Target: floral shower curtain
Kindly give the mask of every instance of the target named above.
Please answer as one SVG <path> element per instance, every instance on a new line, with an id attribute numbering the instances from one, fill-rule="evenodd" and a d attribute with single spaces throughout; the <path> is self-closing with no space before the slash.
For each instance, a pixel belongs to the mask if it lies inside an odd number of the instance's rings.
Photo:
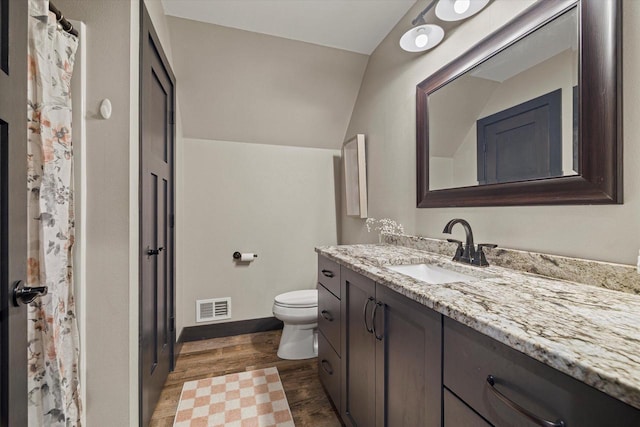
<path id="1" fill-rule="evenodd" d="M 49 290 L 48 294 L 31 303 L 28 310 L 28 397 L 30 426 L 80 426 L 81 407 L 79 385 L 79 347 L 72 279 L 72 250 L 74 239 L 73 192 L 70 83 L 78 41 L 76 37 L 58 29 L 55 15 L 48 13 L 49 0 L 29 0 L 28 89 L 28 274 L 27 281 L 30 286 L 47 285 Z"/>

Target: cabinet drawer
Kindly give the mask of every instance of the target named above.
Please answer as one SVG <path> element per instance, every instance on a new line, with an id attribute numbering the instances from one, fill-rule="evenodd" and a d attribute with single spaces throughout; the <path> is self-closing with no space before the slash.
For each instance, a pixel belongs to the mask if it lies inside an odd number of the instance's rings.
<path id="1" fill-rule="evenodd" d="M 490 427 L 492 426 L 445 388 L 443 393 L 444 401 L 444 427 Z"/>
<path id="2" fill-rule="evenodd" d="M 334 295 L 326 289 L 323 285 L 319 284 L 318 287 L 318 327 L 338 355 L 342 354 L 340 346 L 341 341 L 340 328 L 341 321 L 340 300 Z"/>
<path id="3" fill-rule="evenodd" d="M 340 292 L 340 268 L 339 264 L 322 256 L 318 255 L 318 282 L 322 284 L 327 289 L 332 293 L 339 298 L 341 297 Z"/>
<path id="4" fill-rule="evenodd" d="M 340 414 L 341 362 L 340 358 L 327 341 L 322 332 L 318 332 L 318 368 L 320 380 L 337 410 Z"/>
<path id="5" fill-rule="evenodd" d="M 510 401 L 532 413 L 537 417 L 553 422 L 563 420 L 567 427 L 610 426 L 640 426 L 640 411 L 542 363 L 446 317 L 444 329 L 444 370 L 443 377 L 444 385 L 495 426 L 530 426 L 541 425 L 532 422 L 519 411 L 506 404 L 498 397 L 496 390 Z M 495 386 L 490 386 L 487 380 L 489 375 L 493 375 Z"/>

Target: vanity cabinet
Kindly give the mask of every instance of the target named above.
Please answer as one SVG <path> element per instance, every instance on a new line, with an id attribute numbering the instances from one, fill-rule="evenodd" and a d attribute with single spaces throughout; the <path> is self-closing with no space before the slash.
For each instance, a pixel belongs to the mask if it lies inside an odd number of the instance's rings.
<path id="1" fill-rule="evenodd" d="M 369 279 L 343 267 L 341 273 L 343 295 L 343 322 L 345 326 L 343 336 L 343 372 L 347 373 L 344 378 L 342 393 L 342 419 L 349 426 L 441 426 L 441 315 Z"/>
<path id="2" fill-rule="evenodd" d="M 456 395 L 494 426 L 518 426 L 559 425 L 561 419 L 566 427 L 640 426 L 640 411 L 538 361 L 466 326 L 444 317 L 443 382 L 445 387 Z M 447 418 L 449 412 L 445 407 L 445 426 L 454 426 Z M 490 374 L 493 378 L 493 386 L 487 381 Z M 531 416 L 524 415 L 521 409 L 529 411 Z M 542 420 L 546 420 L 549 424 L 543 424 Z M 517 405 L 522 409 L 515 408 L 513 404 Z M 505 400 L 513 403 L 509 405 Z"/>
<path id="3" fill-rule="evenodd" d="M 343 360 L 343 369 L 346 374 L 343 382 L 342 395 L 342 418 L 347 425 L 352 426 L 372 427 L 376 425 L 376 340 L 373 334 L 371 318 L 375 304 L 375 282 L 352 271 L 343 267 L 341 273 L 342 286 L 345 292 L 343 300 L 344 314 L 343 318 L 344 328 L 343 347 L 345 351 L 345 356 Z"/>
<path id="4" fill-rule="evenodd" d="M 341 295 L 340 282 L 340 265 L 337 263 L 323 256 L 318 256 L 318 282 L 325 288 L 340 300 Z"/>
<path id="5" fill-rule="evenodd" d="M 378 370 L 376 380 L 381 382 L 383 387 L 377 405 L 383 412 L 377 411 L 377 426 L 440 426 L 442 393 L 441 381 L 442 363 L 442 315 L 382 285 L 376 285 L 376 299 L 383 309 L 376 320 L 376 332 L 384 325 L 384 334 L 377 333 L 383 339 L 377 340 L 376 357 L 383 360 L 382 370 Z M 383 417 L 384 422 L 380 422 L 379 417 Z"/>
<path id="6" fill-rule="evenodd" d="M 342 327 L 341 314 L 340 265 L 324 257 L 318 256 L 318 263 L 318 366 L 319 378 L 336 409 L 340 412 L 341 396 L 342 365 L 341 358 L 341 331 Z"/>
<path id="7" fill-rule="evenodd" d="M 352 427 L 440 426 L 449 427 L 530 427 L 544 425 L 548 427 L 595 427 L 610 426 L 623 427 L 640 426 L 640 411 L 598 390 L 398 293 L 348 268 L 319 256 L 319 305 L 319 373 L 321 381 L 345 424 Z"/>

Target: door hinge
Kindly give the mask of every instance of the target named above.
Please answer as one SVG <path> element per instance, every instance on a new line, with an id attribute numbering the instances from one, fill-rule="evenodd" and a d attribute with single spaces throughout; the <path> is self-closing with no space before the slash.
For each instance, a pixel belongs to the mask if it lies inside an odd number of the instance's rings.
<path id="1" fill-rule="evenodd" d="M 175 317 L 171 316 L 173 317 L 170 317 L 169 328 L 170 328 L 170 332 L 174 332 L 175 330 Z"/>
<path id="2" fill-rule="evenodd" d="M 170 111 L 169 114 L 169 124 L 174 125 L 175 125 L 175 111 Z"/>
<path id="3" fill-rule="evenodd" d="M 175 226 L 175 216 L 174 214 L 170 214 L 169 219 L 169 226 L 170 228 L 174 228 Z"/>

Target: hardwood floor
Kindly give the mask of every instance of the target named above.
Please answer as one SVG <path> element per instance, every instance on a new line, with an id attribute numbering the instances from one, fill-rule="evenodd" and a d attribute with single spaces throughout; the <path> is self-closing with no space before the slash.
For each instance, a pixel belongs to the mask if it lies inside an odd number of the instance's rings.
<path id="1" fill-rule="evenodd" d="M 150 427 L 171 427 L 184 382 L 273 366 L 277 367 L 296 426 L 301 427 L 325 427 L 342 426 L 319 381 L 317 373 L 317 359 L 309 359 L 300 361 L 282 360 L 276 356 L 281 330 L 258 333 L 184 343 L 174 371 L 169 374 L 151 421 Z"/>

